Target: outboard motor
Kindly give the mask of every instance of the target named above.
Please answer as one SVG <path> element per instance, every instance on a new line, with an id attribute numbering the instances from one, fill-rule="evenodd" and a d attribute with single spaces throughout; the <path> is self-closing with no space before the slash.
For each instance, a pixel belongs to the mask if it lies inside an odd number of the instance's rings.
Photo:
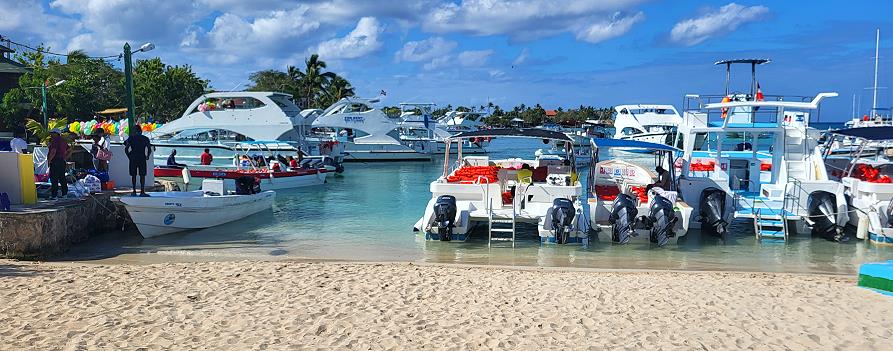
<path id="1" fill-rule="evenodd" d="M 725 192 L 716 188 L 708 188 L 702 192 L 699 204 L 699 209 L 700 221 L 702 224 L 702 230 L 706 230 L 717 236 L 722 237 L 726 232 L 728 223 L 724 219 L 724 215 L 726 196 Z"/>
<path id="2" fill-rule="evenodd" d="M 650 207 L 648 221 L 650 225 L 650 241 L 657 244 L 661 247 L 665 246 L 670 238 L 675 237 L 674 228 L 675 224 L 678 220 L 670 200 L 663 196 L 655 193 Z"/>
<path id="3" fill-rule="evenodd" d="M 830 241 L 842 242 L 847 240 L 841 228 L 836 224 L 837 216 L 835 202 L 836 197 L 832 194 L 825 192 L 817 192 L 810 195 L 808 206 L 809 217 L 813 224 L 812 229 L 812 235 L 822 237 Z"/>
<path id="4" fill-rule="evenodd" d="M 260 192 L 260 187 L 257 183 L 255 177 L 249 176 L 241 176 L 235 180 L 236 186 L 236 195 L 246 195 L 255 194 Z"/>
<path id="5" fill-rule="evenodd" d="M 893 227 L 893 199 L 891 199 L 891 200 L 888 204 L 886 211 L 887 219 L 887 226 L 889 227 Z"/>
<path id="6" fill-rule="evenodd" d="M 628 243 L 631 236 L 636 236 L 635 230 L 636 218 L 638 212 L 633 199 L 630 195 L 624 194 L 619 194 L 613 203 L 611 215 L 609 217 L 609 221 L 612 225 L 612 240 L 617 243 L 624 244 Z"/>
<path id="7" fill-rule="evenodd" d="M 553 206 L 549 209 L 551 217 L 551 223 L 556 239 L 556 244 L 563 244 L 567 242 L 569 233 L 572 229 L 573 222 L 575 215 L 575 209 L 571 200 L 564 198 L 557 198 L 553 200 Z"/>
<path id="8" fill-rule="evenodd" d="M 451 195 L 441 195 L 437 199 L 433 209 L 434 209 L 435 222 L 438 227 L 438 234 L 441 241 L 450 241 L 454 227 L 454 223 L 457 212 L 456 198 Z"/>

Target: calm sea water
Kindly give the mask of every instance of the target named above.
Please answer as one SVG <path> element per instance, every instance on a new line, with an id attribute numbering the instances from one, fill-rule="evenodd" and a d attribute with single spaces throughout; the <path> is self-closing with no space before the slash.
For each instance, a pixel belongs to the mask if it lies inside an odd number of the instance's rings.
<path id="1" fill-rule="evenodd" d="M 316 189 L 299 189 L 278 192 L 274 208 L 241 221 L 213 228 L 143 240 L 136 231 L 112 232 L 97 236 L 73 248 L 63 259 L 146 263 L 150 262 L 237 259 L 303 258 L 333 260 L 402 261 L 539 266 L 650 269 L 776 271 L 785 272 L 854 273 L 860 263 L 893 258 L 893 248 L 883 248 L 856 241 L 839 244 L 802 235 L 786 243 L 757 242 L 754 238 L 751 224 L 733 223 L 731 238 L 725 241 L 694 232 L 672 241 L 667 247 L 659 248 L 643 242 L 614 246 L 602 233 L 601 240 L 587 247 L 573 246 L 541 245 L 533 235 L 518 241 L 515 248 L 503 242 L 488 250 L 485 232 L 480 232 L 468 242 L 427 242 L 412 229 L 430 198 L 429 184 L 443 170 L 441 159 L 430 162 L 348 164 L 344 175 L 330 178 L 328 184 Z M 491 157 L 527 156 L 543 145 L 537 141 L 514 139 L 498 139 L 491 144 Z M 616 154 L 619 158 L 632 159 L 643 157 L 628 153 Z"/>

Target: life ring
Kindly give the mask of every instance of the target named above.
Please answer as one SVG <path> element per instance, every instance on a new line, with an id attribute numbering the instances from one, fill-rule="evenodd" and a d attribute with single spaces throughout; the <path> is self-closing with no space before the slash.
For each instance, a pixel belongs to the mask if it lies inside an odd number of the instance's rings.
<path id="1" fill-rule="evenodd" d="M 722 114 L 721 116 L 723 119 L 727 117 L 729 108 L 722 108 L 721 110 Z M 724 96 L 721 102 L 724 103 L 732 102 L 730 96 Z"/>

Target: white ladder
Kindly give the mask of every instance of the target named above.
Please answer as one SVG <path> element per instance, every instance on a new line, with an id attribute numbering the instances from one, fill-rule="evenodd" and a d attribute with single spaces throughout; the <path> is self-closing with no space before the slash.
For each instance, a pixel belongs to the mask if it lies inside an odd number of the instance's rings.
<path id="1" fill-rule="evenodd" d="M 488 216 L 488 248 L 491 246 L 493 241 L 508 241 L 512 242 L 512 247 L 515 247 L 517 218 L 515 200 L 512 201 L 512 214 L 511 219 L 500 219 L 494 218 L 494 213 L 492 199 L 488 199 L 489 203 Z M 511 224 L 511 228 L 494 228 L 494 224 Z M 498 235 L 502 233 L 511 233 L 511 237 Z M 498 233 L 497 236 L 494 237 L 494 233 Z"/>

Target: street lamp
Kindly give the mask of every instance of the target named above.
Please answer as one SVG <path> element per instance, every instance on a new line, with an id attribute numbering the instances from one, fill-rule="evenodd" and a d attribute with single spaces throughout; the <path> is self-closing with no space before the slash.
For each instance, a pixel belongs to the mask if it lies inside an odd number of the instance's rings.
<path id="1" fill-rule="evenodd" d="M 41 96 L 42 102 L 41 109 L 42 117 L 43 115 L 44 126 L 48 126 L 48 120 L 47 93 L 47 89 L 50 88 L 62 85 L 67 81 L 65 80 L 61 80 L 48 86 L 46 81 L 38 87 L 26 87 L 26 89 L 41 89 Z"/>
<path id="2" fill-rule="evenodd" d="M 125 102 L 127 105 L 126 115 L 128 119 L 128 127 L 131 132 L 135 127 L 135 106 L 133 90 L 132 66 L 132 62 L 131 58 L 132 54 L 130 44 L 125 42 L 123 56 L 124 60 L 125 86 Z M 152 50 L 156 47 L 151 43 L 145 43 L 137 50 L 134 52 L 147 52 Z"/>

